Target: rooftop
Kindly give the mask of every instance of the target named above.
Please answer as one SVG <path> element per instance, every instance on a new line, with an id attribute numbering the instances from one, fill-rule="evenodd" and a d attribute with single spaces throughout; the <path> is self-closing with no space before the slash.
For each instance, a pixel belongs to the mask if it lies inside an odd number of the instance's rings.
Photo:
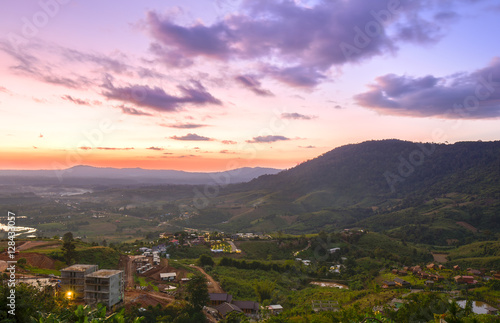
<path id="1" fill-rule="evenodd" d="M 80 264 L 77 264 L 70 266 L 60 270 L 62 271 L 77 271 L 82 272 L 87 271 L 87 270 L 98 266 L 96 265 Z"/>
<path id="2" fill-rule="evenodd" d="M 111 270 L 101 269 L 103 270 L 99 270 L 88 275 L 85 277 L 103 278 L 107 278 L 120 273 L 123 273 L 123 271 L 119 270 Z"/>
<path id="3" fill-rule="evenodd" d="M 226 302 L 216 307 L 216 310 L 224 316 L 229 313 L 233 311 L 235 311 L 241 313 L 242 311 L 238 306 Z"/>
<path id="4" fill-rule="evenodd" d="M 225 293 L 209 293 L 210 300 L 213 301 L 220 301 L 231 302 L 232 298 L 232 295 Z"/>

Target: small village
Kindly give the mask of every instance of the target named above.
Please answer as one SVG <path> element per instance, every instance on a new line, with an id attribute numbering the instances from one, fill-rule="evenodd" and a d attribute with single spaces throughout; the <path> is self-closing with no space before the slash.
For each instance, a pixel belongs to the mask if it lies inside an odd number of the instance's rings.
<path id="1" fill-rule="evenodd" d="M 230 313 L 238 313 L 256 322 L 263 318 L 278 315 L 287 308 L 279 304 L 260 304 L 257 299 L 239 299 L 223 290 L 220 283 L 206 272 L 211 267 L 198 263 L 183 264 L 181 259 L 172 259 L 171 255 L 179 248 L 189 249 L 203 246 L 208 249 L 215 259 L 225 256 L 240 257 L 243 251 L 235 245 L 245 241 L 270 241 L 272 237 L 254 233 L 235 234 L 187 232 L 162 233 L 156 241 L 152 241 L 146 246 L 140 246 L 125 252 L 120 258 L 120 270 L 100 269 L 97 264 L 76 264 L 60 269 L 60 276 L 19 274 L 18 279 L 26 283 L 52 287 L 55 294 L 61 294 L 73 303 L 94 306 L 99 303 L 104 304 L 110 313 L 122 307 L 138 307 L 140 311 L 147 311 L 150 306 L 165 306 L 174 302 L 182 296 L 194 273 L 201 274 L 206 278 L 209 295 L 209 301 L 202 310 L 214 322 L 226 319 Z M 451 300 L 459 298 L 466 292 L 493 280 L 500 280 L 500 272 L 483 268 L 462 268 L 457 265 L 437 263 L 431 263 L 424 265 L 406 266 L 384 270 L 375 281 L 381 290 L 406 290 L 409 294 L 429 291 L 447 294 Z M 346 257 L 341 256 L 327 268 L 333 279 L 310 279 L 310 285 L 325 288 L 349 289 L 346 282 L 334 278 L 340 276 L 346 269 Z M 334 312 L 341 309 L 337 301 L 312 300 L 311 306 L 314 312 Z M 374 313 L 383 313 L 389 309 L 395 311 L 405 302 L 402 295 L 372 308 Z M 487 303 L 473 302 L 473 313 L 497 315 L 499 310 Z M 307 273 L 317 265 L 315 260 L 296 257 L 289 259 Z M 327 254 L 334 255 L 342 253 L 340 247 L 327 248 Z M 25 241 L 26 247 L 39 247 L 42 242 Z M 464 302 L 459 301 L 460 306 L 465 306 Z M 212 257 L 204 256 L 213 262 Z M 310 247 L 310 242 L 305 249 Z"/>

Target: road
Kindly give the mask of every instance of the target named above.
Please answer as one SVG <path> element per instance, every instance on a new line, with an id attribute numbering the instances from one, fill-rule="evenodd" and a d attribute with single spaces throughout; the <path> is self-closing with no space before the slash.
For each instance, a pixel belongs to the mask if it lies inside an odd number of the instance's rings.
<path id="1" fill-rule="evenodd" d="M 207 284 L 208 286 L 209 293 L 224 293 L 223 289 L 222 289 L 217 281 L 216 281 L 209 275 L 200 267 L 192 265 L 190 265 L 190 267 L 195 268 L 199 271 L 207 278 L 208 282 Z"/>

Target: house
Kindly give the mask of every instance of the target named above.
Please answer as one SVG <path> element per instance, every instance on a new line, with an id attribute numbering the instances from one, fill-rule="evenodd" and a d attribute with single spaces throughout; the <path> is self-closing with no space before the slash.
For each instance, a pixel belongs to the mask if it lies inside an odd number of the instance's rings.
<path id="1" fill-rule="evenodd" d="M 331 248 L 330 250 L 329 248 L 329 253 L 332 254 L 338 251 L 340 251 L 340 248 Z"/>
<path id="2" fill-rule="evenodd" d="M 98 265 L 76 264 L 69 267 L 67 267 L 61 270 L 61 286 L 64 293 L 66 293 L 67 297 L 77 299 L 83 299 L 84 297 L 85 276 L 98 270 Z"/>
<path id="3" fill-rule="evenodd" d="M 124 299 L 124 271 L 118 270 L 107 270 L 101 269 L 85 276 L 85 304 L 96 304 L 101 303 L 110 308 Z"/>
<path id="4" fill-rule="evenodd" d="M 392 269 L 392 271 L 391 272 L 395 275 L 399 274 L 398 273 L 398 269 Z"/>
<path id="5" fill-rule="evenodd" d="M 453 270 L 457 270 L 455 271 L 461 270 L 460 266 L 458 265 L 454 265 L 453 268 Z"/>
<path id="6" fill-rule="evenodd" d="M 239 307 L 235 305 L 230 303 L 225 302 L 214 308 L 220 313 L 220 314 L 223 318 L 227 318 L 226 317 L 229 313 L 234 312 L 243 313 L 243 312 Z"/>
<path id="7" fill-rule="evenodd" d="M 395 278 L 394 281 L 397 286 L 404 287 L 410 286 L 412 285 L 408 282 L 404 280 L 399 278 Z"/>
<path id="8" fill-rule="evenodd" d="M 160 279 L 163 281 L 174 281 L 176 278 L 176 273 L 174 272 L 170 272 L 172 273 L 160 273 Z"/>
<path id="9" fill-rule="evenodd" d="M 500 281 L 500 273 L 496 273 L 492 276 L 496 279 L 499 279 Z"/>
<path id="10" fill-rule="evenodd" d="M 272 315 L 276 315 L 280 314 L 283 310 L 283 307 L 281 305 L 277 304 L 278 305 L 270 305 L 266 308 L 269 310 Z"/>
<path id="11" fill-rule="evenodd" d="M 469 268 L 467 271 L 469 275 L 476 276 L 481 276 L 483 275 L 481 271 L 479 270 Z"/>
<path id="12" fill-rule="evenodd" d="M 382 286 L 382 288 L 386 288 L 384 289 L 395 287 L 396 285 L 396 283 L 392 281 L 383 281 Z"/>
<path id="13" fill-rule="evenodd" d="M 444 280 L 444 277 L 440 275 L 436 275 L 438 274 L 434 275 L 430 275 L 430 277 L 428 277 L 435 281 L 440 281 Z"/>
<path id="14" fill-rule="evenodd" d="M 224 303 L 231 303 L 232 301 L 232 295 L 225 293 L 209 293 L 210 301 L 209 305 L 213 307 L 218 306 Z"/>
<path id="15" fill-rule="evenodd" d="M 488 306 L 484 309 L 487 311 L 487 314 L 492 315 L 497 315 L 498 313 L 498 309 L 494 308 L 490 306 Z"/>
<path id="16" fill-rule="evenodd" d="M 433 286 L 434 285 L 434 281 L 432 280 L 427 280 L 426 282 L 425 280 L 425 285 L 429 287 Z"/>
<path id="17" fill-rule="evenodd" d="M 430 264 L 426 266 L 427 268 L 432 270 L 436 269 L 437 266 L 433 263 Z"/>
<path id="18" fill-rule="evenodd" d="M 455 276 L 454 279 L 456 283 L 463 283 L 472 284 L 476 284 L 477 282 L 474 278 L 473 276 L 462 276 L 458 275 L 460 276 Z"/>
<path id="19" fill-rule="evenodd" d="M 438 269 L 441 270 L 443 270 L 447 268 L 443 265 L 438 265 Z"/>
<path id="20" fill-rule="evenodd" d="M 430 274 L 425 272 L 419 272 L 419 276 L 424 279 L 426 279 L 430 277 Z"/>
<path id="21" fill-rule="evenodd" d="M 259 303 L 252 301 L 234 301 L 233 299 L 232 304 L 235 305 L 243 311 L 243 313 L 248 314 L 257 314 L 259 309 Z"/>

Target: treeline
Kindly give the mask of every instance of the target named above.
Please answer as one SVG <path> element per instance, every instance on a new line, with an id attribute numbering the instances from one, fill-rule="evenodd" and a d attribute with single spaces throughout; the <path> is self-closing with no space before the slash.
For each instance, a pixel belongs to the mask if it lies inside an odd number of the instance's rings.
<path id="1" fill-rule="evenodd" d="M 282 265 L 274 263 L 272 264 L 267 264 L 262 262 L 256 261 L 248 262 L 244 260 L 237 260 L 230 258 L 224 257 L 219 261 L 219 266 L 234 267 L 238 269 L 245 269 L 270 271 L 271 270 L 281 273 L 289 271 L 291 268 L 291 266 L 286 264 Z"/>

